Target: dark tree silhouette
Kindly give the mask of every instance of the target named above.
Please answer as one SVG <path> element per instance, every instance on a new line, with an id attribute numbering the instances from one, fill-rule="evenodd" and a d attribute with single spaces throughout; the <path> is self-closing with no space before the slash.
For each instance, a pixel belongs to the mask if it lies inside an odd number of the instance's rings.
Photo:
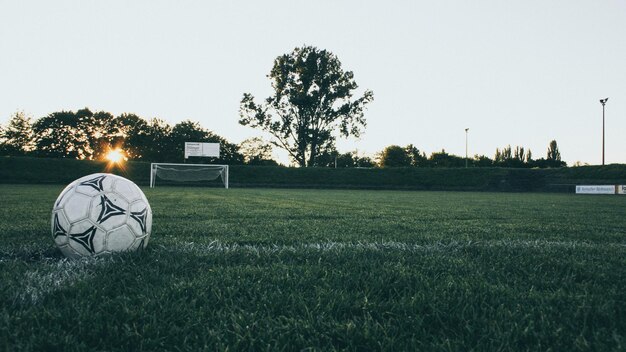
<path id="1" fill-rule="evenodd" d="M 35 137 L 36 153 L 41 156 L 50 157 L 60 157 L 84 159 L 88 156 L 88 139 L 85 133 L 79 130 L 80 123 L 79 118 L 73 111 L 61 111 L 59 112 L 54 112 L 37 120 L 33 126 L 33 130 Z"/>
<path id="2" fill-rule="evenodd" d="M 549 167 L 561 167 L 566 165 L 566 163 L 562 161 L 561 160 L 561 156 L 556 140 L 552 140 L 549 144 L 548 148 L 547 153 L 546 161 Z"/>
<path id="3" fill-rule="evenodd" d="M 25 155 L 34 149 L 32 123 L 32 118 L 21 110 L 12 115 L 8 122 L 7 126 L 0 130 L 0 149 L 3 155 L 12 155 L 14 156 Z"/>
<path id="4" fill-rule="evenodd" d="M 465 167 L 465 158 L 447 153 L 444 149 L 440 152 L 433 152 L 429 158 L 429 165 L 432 167 Z"/>
<path id="5" fill-rule="evenodd" d="M 424 167 L 428 165 L 428 158 L 427 158 L 425 153 L 421 151 L 412 144 L 410 144 L 405 147 L 405 151 L 410 161 L 410 165 L 416 167 Z"/>
<path id="6" fill-rule="evenodd" d="M 411 166 L 411 160 L 407 154 L 406 149 L 396 145 L 392 145 L 385 148 L 382 152 L 379 157 L 379 165 L 382 167 L 406 167 Z"/>

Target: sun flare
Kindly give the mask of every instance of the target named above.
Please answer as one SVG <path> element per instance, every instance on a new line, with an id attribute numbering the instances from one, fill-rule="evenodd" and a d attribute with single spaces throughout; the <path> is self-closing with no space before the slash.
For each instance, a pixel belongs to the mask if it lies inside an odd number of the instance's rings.
<path id="1" fill-rule="evenodd" d="M 107 153 L 106 158 L 109 161 L 116 164 L 120 163 L 125 160 L 125 157 L 123 151 L 119 149 L 113 149 Z"/>

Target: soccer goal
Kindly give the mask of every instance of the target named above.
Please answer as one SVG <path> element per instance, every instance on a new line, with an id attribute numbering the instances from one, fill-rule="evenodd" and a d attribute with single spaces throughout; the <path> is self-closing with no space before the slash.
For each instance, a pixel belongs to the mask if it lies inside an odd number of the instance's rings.
<path id="1" fill-rule="evenodd" d="M 157 178 L 163 180 L 181 182 L 189 182 L 212 181 L 221 178 L 222 181 L 226 189 L 230 188 L 228 179 L 229 173 L 229 169 L 228 165 L 194 164 L 157 163 L 151 163 L 150 184 L 150 188 L 156 187 L 155 186 Z"/>

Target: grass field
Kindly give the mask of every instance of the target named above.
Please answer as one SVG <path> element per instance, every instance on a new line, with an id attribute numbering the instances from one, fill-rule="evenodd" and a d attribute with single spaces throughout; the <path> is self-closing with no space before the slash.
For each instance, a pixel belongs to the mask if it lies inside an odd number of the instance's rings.
<path id="1" fill-rule="evenodd" d="M 171 188 L 145 190 L 155 215 L 151 243 L 145 252 L 68 262 L 53 245 L 48 216 L 62 185 L 0 185 L 0 350 L 131 350 L 135 351 L 260 350 L 479 350 L 557 350 L 626 350 L 626 196 L 578 196 L 570 194 L 486 193 Z"/>

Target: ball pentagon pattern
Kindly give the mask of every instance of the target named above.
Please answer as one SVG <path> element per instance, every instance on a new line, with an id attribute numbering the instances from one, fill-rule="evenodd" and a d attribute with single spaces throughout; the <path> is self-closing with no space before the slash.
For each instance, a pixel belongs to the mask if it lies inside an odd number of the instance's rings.
<path id="1" fill-rule="evenodd" d="M 84 256 L 98 256 L 115 252 L 133 251 L 145 248 L 149 242 L 152 226 L 152 212 L 146 197 L 138 186 L 128 179 L 112 174 L 99 173 L 82 177 L 69 184 L 59 195 L 53 206 L 51 222 L 52 236 L 55 243 L 64 255 L 71 258 L 76 258 Z"/>

